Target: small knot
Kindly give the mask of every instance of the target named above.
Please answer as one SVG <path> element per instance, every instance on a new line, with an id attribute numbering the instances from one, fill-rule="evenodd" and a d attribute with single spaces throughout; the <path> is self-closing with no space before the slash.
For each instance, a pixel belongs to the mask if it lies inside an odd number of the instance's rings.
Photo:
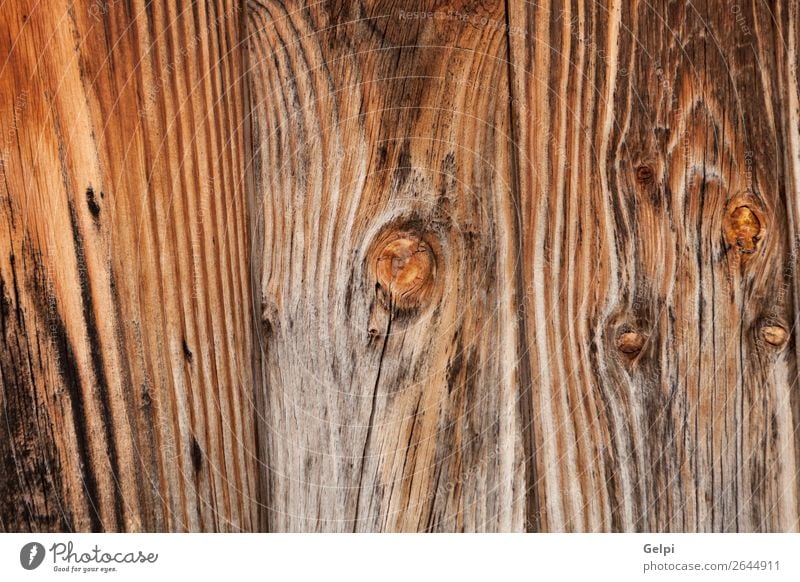
<path id="1" fill-rule="evenodd" d="M 788 332 L 782 326 L 774 325 L 770 326 L 764 326 L 762 329 L 762 335 L 765 341 L 771 345 L 778 347 L 784 346 L 788 338 Z"/>
<path id="2" fill-rule="evenodd" d="M 426 294 L 434 276 L 435 260 L 430 245 L 419 236 L 410 232 L 397 232 L 384 245 L 377 258 L 376 267 L 376 273 L 378 281 L 382 289 L 388 292 L 394 305 L 400 308 L 412 307 L 420 303 Z"/>
<path id="3" fill-rule="evenodd" d="M 755 253 L 759 242 L 764 236 L 764 226 L 757 210 L 752 204 L 748 204 L 746 199 L 741 199 L 730 205 L 730 209 L 725 218 L 723 228 L 726 241 L 732 247 L 736 246 L 741 254 L 748 255 Z"/>
<path id="4" fill-rule="evenodd" d="M 736 243 L 742 253 L 751 253 L 755 251 L 755 246 L 759 239 L 758 234 L 760 231 L 760 222 L 755 214 L 748 206 L 742 206 L 735 209 L 731 216 L 731 221 L 736 237 Z"/>
<path id="5" fill-rule="evenodd" d="M 639 353 L 645 344 L 646 336 L 637 332 L 631 331 L 622 333 L 618 336 L 616 346 L 620 352 L 630 355 L 635 355 Z"/>
<path id="6" fill-rule="evenodd" d="M 649 165 L 645 164 L 640 164 L 636 169 L 635 175 L 638 182 L 643 184 L 647 184 L 651 183 L 654 177 L 654 171 Z"/>
<path id="7" fill-rule="evenodd" d="M 427 223 L 416 217 L 396 219 L 383 225 L 370 243 L 365 256 L 366 275 L 368 276 L 367 288 L 374 288 L 376 298 L 382 307 L 395 315 L 408 315 L 433 302 L 441 296 L 444 258 L 443 246 L 437 234 L 426 227 Z M 381 330 L 383 325 L 371 326 Z"/>

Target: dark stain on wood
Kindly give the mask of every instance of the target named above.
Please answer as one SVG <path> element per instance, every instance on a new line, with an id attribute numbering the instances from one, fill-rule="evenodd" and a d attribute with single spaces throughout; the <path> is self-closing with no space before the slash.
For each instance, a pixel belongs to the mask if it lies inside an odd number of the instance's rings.
<path id="1" fill-rule="evenodd" d="M 38 268 L 28 272 L 36 259 L 24 250 L 23 271 L 18 275 L 17 257 L 12 254 L 8 259 L 13 283 L 9 286 L 0 274 L 0 302 L 4 306 L 0 311 L 0 425 L 0 492 L 0 530 L 12 532 L 73 529 L 72 508 L 63 505 L 58 501 L 64 498 L 61 459 L 57 448 L 47 402 L 39 401 L 35 386 L 44 382 L 40 375 L 41 341 L 48 341 L 38 334 L 30 335 L 26 331 L 34 315 L 25 313 L 22 308 L 18 277 L 34 277 L 41 274 Z M 30 285 L 33 290 L 42 291 L 35 279 Z M 45 295 L 37 296 L 43 301 Z"/>
<path id="2" fill-rule="evenodd" d="M 203 457 L 202 450 L 195 436 L 193 436 L 191 446 L 191 454 L 192 464 L 195 472 L 199 472 L 202 467 Z"/>
<path id="3" fill-rule="evenodd" d="M 91 356 L 91 360 L 96 388 L 93 392 L 97 394 L 101 416 L 100 420 L 104 431 L 105 440 L 104 447 L 110 464 L 111 474 L 114 484 L 119 483 L 119 469 L 113 419 L 111 414 L 108 390 L 109 386 L 106 376 L 103 346 L 100 342 L 100 335 L 97 324 L 88 267 L 86 260 L 82 236 L 78 225 L 76 212 L 73 202 L 68 201 L 69 210 L 80 291 L 82 303 L 84 320 Z M 114 507 L 117 523 L 122 524 L 124 520 L 123 508 L 121 496 L 114 491 Z"/>
<path id="4" fill-rule="evenodd" d="M 94 219 L 95 223 L 99 225 L 99 217 L 101 210 L 100 206 L 96 200 L 95 193 L 92 187 L 86 189 L 87 206 Z"/>
<path id="5" fill-rule="evenodd" d="M 66 326 L 59 314 L 58 301 L 40 267 L 34 267 L 35 294 L 33 298 L 49 329 L 49 338 L 55 348 L 56 360 L 62 381 L 68 397 L 72 424 L 75 434 L 75 443 L 78 454 L 76 470 L 81 474 L 81 481 L 84 487 L 86 508 L 89 516 L 92 532 L 101 532 L 105 530 L 99 510 L 101 506 L 97 476 L 95 472 L 99 466 L 95 461 L 88 430 L 85 398 L 77 363 Z"/>
<path id="6" fill-rule="evenodd" d="M 185 336 L 182 340 L 182 348 L 185 359 L 190 365 L 193 361 L 193 354 L 187 343 Z"/>

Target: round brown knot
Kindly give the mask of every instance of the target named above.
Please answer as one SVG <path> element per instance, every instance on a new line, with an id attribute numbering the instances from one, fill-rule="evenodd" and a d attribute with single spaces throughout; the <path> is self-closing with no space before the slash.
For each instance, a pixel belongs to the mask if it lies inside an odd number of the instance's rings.
<path id="1" fill-rule="evenodd" d="M 393 305 L 400 309 L 411 308 L 419 305 L 426 300 L 433 283 L 436 265 L 434 254 L 430 244 L 417 234 L 407 231 L 395 231 L 387 236 L 383 241 L 377 256 L 375 269 L 378 283 L 383 291 L 388 294 Z"/>
<path id="2" fill-rule="evenodd" d="M 761 225 L 759 220 L 755 213 L 747 206 L 740 206 L 734 210 L 731 214 L 730 220 L 736 243 L 742 253 L 754 253 L 757 241 L 758 243 Z"/>
<path id="3" fill-rule="evenodd" d="M 654 172 L 651 166 L 645 164 L 641 164 L 636 168 L 635 172 L 636 180 L 640 183 L 644 184 L 648 184 L 652 182 L 654 178 Z"/>
<path id="4" fill-rule="evenodd" d="M 750 194 L 743 194 L 735 197 L 730 201 L 723 222 L 723 233 L 728 246 L 735 248 L 743 255 L 752 255 L 758 250 L 759 244 L 766 234 L 765 221 L 763 213 L 756 198 Z"/>
<path id="5" fill-rule="evenodd" d="M 633 331 L 629 331 L 623 333 L 618 336 L 616 346 L 620 352 L 633 356 L 639 353 L 645 344 L 646 338 L 644 335 Z"/>
<path id="6" fill-rule="evenodd" d="M 776 325 L 771 325 L 762 327 L 762 335 L 765 341 L 771 345 L 777 347 L 782 347 L 786 342 L 788 338 L 788 332 L 782 326 Z"/>

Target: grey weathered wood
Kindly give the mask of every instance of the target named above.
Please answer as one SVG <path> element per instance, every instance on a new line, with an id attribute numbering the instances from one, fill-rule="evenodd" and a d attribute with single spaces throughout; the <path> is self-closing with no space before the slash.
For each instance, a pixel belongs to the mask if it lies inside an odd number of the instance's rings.
<path id="1" fill-rule="evenodd" d="M 522 427 L 520 423 L 515 292 L 517 232 L 510 152 L 507 40 L 502 28 L 480 28 L 454 19 L 434 21 L 402 16 L 402 4 L 312 4 L 267 2 L 249 4 L 248 47 L 254 178 L 254 248 L 262 250 L 255 275 L 262 314 L 261 352 L 265 419 L 261 428 L 268 473 L 267 505 L 269 529 L 314 531 L 437 530 L 508 530 L 523 528 L 525 499 Z M 420 293 L 376 287 L 383 245 L 394 237 L 424 241 L 435 264 Z M 505 9 L 503 2 L 489 2 L 478 14 L 502 23 Z"/>

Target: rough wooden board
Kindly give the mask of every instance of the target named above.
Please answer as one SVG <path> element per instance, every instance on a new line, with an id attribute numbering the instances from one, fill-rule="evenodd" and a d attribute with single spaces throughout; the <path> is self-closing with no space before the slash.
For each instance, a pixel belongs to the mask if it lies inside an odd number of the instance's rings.
<path id="1" fill-rule="evenodd" d="M 797 118 L 795 2 L 775 7 L 693 3 L 423 3 L 414 7 L 393 3 L 250 3 L 248 42 L 254 160 L 254 248 L 264 250 L 254 273 L 263 311 L 264 457 L 270 470 L 267 499 L 270 528 L 291 530 L 788 531 L 799 527 L 795 313 Z M 447 291 L 390 324 L 374 289 L 380 232 L 410 229 L 441 241 L 436 276 Z"/>
<path id="2" fill-rule="evenodd" d="M 0 529 L 6 531 L 229 530 L 260 529 L 256 495 L 258 475 L 253 424 L 248 226 L 245 208 L 242 69 L 238 34 L 241 12 L 235 2 L 198 3 L 178 11 L 173 3 L 115 2 L 18 2 L 5 2 L 0 16 L 2 169 L 0 201 Z"/>
<path id="3" fill-rule="evenodd" d="M 263 250 L 255 274 L 263 313 L 264 457 L 268 467 L 268 526 L 275 530 L 373 531 L 378 530 L 520 530 L 524 516 L 523 453 L 517 407 L 517 340 L 514 293 L 516 228 L 510 166 L 507 40 L 502 28 L 479 28 L 458 20 L 430 20 L 402 16 L 407 7 L 389 3 L 321 3 L 302 8 L 300 3 L 249 3 L 248 45 L 255 184 L 254 248 Z M 375 273 L 385 239 L 394 233 L 426 238 L 436 260 L 428 297 L 389 303 Z M 491 1 L 479 7 L 481 16 L 504 22 L 504 3 Z"/>
<path id="4" fill-rule="evenodd" d="M 797 75 L 789 64 L 795 57 L 797 3 L 790 3 L 791 15 L 782 6 L 753 3 L 730 6 L 722 2 L 543 3 L 510 3 L 509 17 L 525 34 L 510 35 L 515 138 L 518 144 L 524 240 L 523 249 L 529 336 L 535 456 L 533 497 L 541 500 L 538 510 L 529 504 L 528 515 L 534 528 L 546 531 L 790 531 L 798 528 L 798 407 L 795 341 L 781 336 L 795 326 L 796 192 L 791 176 L 796 165 Z"/>
<path id="5" fill-rule="evenodd" d="M 665 2 L 375 1 L 196 3 L 179 10 L 171 3 L 118 2 L 33 4 L 21 0 L 4 4 L 0 42 L 9 54 L 0 71 L 0 273 L 0 530 L 546 531 L 796 531 L 798 526 L 800 396 L 797 385 L 797 251 L 800 246 L 800 85 L 797 74 L 799 3 Z"/>

